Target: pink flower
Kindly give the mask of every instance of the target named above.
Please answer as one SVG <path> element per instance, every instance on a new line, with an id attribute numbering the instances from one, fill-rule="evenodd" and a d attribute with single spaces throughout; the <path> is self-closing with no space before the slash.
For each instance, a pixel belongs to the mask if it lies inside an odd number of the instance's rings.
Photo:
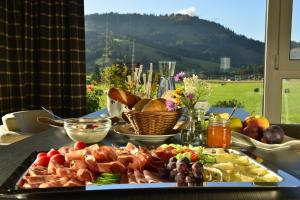
<path id="1" fill-rule="evenodd" d="M 166 104 L 168 111 L 175 111 L 177 106 L 172 100 L 166 100 Z"/>
<path id="2" fill-rule="evenodd" d="M 93 85 L 87 85 L 87 90 L 88 92 L 92 92 L 94 89 Z"/>
<path id="3" fill-rule="evenodd" d="M 185 75 L 185 72 L 182 71 L 180 72 L 177 74 L 176 74 L 175 78 L 174 78 L 176 82 L 182 81 Z"/>
<path id="4" fill-rule="evenodd" d="M 194 95 L 191 93 L 189 93 L 186 95 L 187 97 L 190 101 L 191 103 L 193 101 Z"/>

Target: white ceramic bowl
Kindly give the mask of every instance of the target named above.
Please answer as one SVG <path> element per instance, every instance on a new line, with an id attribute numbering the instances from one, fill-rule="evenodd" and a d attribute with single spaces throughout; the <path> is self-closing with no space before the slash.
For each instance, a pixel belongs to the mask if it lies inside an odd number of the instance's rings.
<path id="1" fill-rule="evenodd" d="M 64 127 L 66 131 L 68 136 L 74 141 L 82 141 L 86 143 L 96 143 L 102 141 L 106 136 L 111 127 L 111 120 L 107 118 L 75 118 L 73 119 L 69 119 L 64 122 Z"/>

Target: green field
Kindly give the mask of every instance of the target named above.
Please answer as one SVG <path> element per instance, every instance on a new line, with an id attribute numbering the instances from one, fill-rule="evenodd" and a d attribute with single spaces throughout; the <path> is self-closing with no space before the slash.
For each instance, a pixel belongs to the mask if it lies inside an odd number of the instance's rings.
<path id="1" fill-rule="evenodd" d="M 282 114 L 281 121 L 284 123 L 300 123 L 300 84 L 299 79 L 284 79 L 283 82 L 282 104 Z M 284 92 L 287 88 L 289 90 L 285 92 Z"/>
<path id="2" fill-rule="evenodd" d="M 244 104 L 245 106 L 244 108 L 247 112 L 255 114 L 262 114 L 263 92 L 263 83 L 261 82 L 213 82 L 211 83 L 212 87 L 212 91 L 211 94 L 208 98 L 210 105 L 214 104 L 218 101 L 233 99 L 235 99 Z M 254 92 L 254 88 L 259 88 L 259 92 Z"/>
<path id="3" fill-rule="evenodd" d="M 244 104 L 244 109 L 251 114 L 262 114 L 263 108 L 263 82 L 259 81 L 237 82 L 227 82 L 213 81 L 209 83 L 211 83 L 212 87 L 212 91 L 208 99 L 210 105 L 213 105 L 217 102 L 226 100 L 235 99 Z M 290 92 L 286 93 L 283 92 L 282 109 L 282 118 L 281 116 L 282 123 L 300 123 L 300 107 L 299 103 L 300 95 L 300 82 L 298 81 L 289 80 L 283 82 L 283 90 L 288 88 Z M 101 99 L 101 107 L 106 107 L 106 98 L 104 95 Z M 100 89 L 105 89 L 105 86 L 98 84 L 100 85 L 94 86 Z M 254 88 L 259 88 L 259 92 L 254 92 Z"/>

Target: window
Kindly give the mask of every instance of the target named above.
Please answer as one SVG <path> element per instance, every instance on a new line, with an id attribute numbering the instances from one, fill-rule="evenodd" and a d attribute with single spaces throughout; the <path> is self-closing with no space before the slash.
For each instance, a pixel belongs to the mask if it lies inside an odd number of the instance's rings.
<path id="1" fill-rule="evenodd" d="M 266 88 L 264 103 L 264 111 L 266 116 L 274 123 L 300 123 L 300 114 L 299 110 L 300 106 L 296 101 L 300 101 L 297 97 L 300 87 L 299 83 L 300 75 L 300 62 L 297 51 L 299 43 L 299 13 L 300 5 L 299 0 L 279 0 L 277 1 L 269 1 L 268 14 L 266 49 L 266 71 L 265 90 Z"/>
<path id="2" fill-rule="evenodd" d="M 300 31 L 299 26 L 300 28 L 300 0 L 293 0 L 292 11 L 292 22 L 291 31 L 290 50 L 290 59 L 294 60 L 296 59 L 300 59 Z"/>
<path id="3" fill-rule="evenodd" d="M 88 83 L 94 83 L 100 90 L 105 88 L 99 80 L 99 71 L 106 67 L 114 64 L 127 65 L 129 70 L 139 64 L 144 66 L 143 70 L 148 71 L 150 63 L 153 63 L 154 69 L 157 70 L 158 62 L 165 60 L 176 61 L 176 72 L 184 71 L 190 74 L 194 73 L 209 81 L 212 85 L 212 92 L 208 99 L 211 106 L 225 106 L 224 100 L 238 102 L 248 113 L 262 114 L 264 87 L 263 83 L 264 71 L 264 65 L 266 0 L 245 0 L 241 1 L 231 0 L 222 1 L 216 0 L 206 0 L 202 1 L 194 0 L 188 1 L 162 0 L 114 0 L 110 1 L 98 0 L 85 0 L 86 48 L 86 63 L 88 75 Z M 102 107 L 105 107 L 106 100 L 102 100 Z"/>

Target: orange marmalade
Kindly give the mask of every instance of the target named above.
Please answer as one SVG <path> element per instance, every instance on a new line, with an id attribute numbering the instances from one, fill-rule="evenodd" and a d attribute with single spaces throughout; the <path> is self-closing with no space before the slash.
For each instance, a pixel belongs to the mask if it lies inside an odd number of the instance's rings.
<path id="1" fill-rule="evenodd" d="M 211 118 L 209 121 L 209 123 L 207 133 L 207 146 L 209 147 L 213 147 L 226 148 L 230 147 L 231 141 L 231 130 L 229 124 L 229 120 L 225 119 L 219 119 Z"/>

